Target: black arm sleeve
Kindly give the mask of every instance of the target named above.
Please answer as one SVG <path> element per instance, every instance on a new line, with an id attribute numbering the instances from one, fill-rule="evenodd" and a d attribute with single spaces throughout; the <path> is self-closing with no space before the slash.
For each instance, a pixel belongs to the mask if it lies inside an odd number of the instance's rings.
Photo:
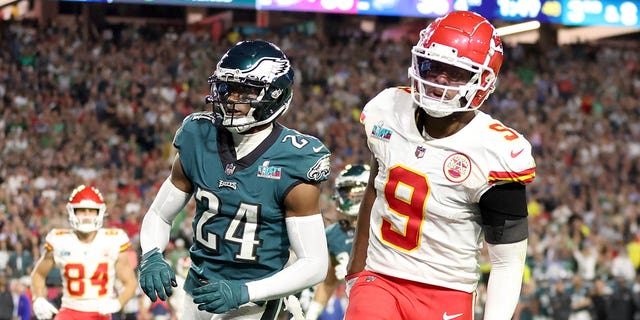
<path id="1" fill-rule="evenodd" d="M 525 186 L 519 183 L 507 183 L 509 184 L 498 185 L 493 187 L 483 194 L 479 202 L 485 236 L 485 240 L 492 244 L 499 244 L 514 243 L 526 239 L 528 235 L 527 209 L 526 190 Z"/>

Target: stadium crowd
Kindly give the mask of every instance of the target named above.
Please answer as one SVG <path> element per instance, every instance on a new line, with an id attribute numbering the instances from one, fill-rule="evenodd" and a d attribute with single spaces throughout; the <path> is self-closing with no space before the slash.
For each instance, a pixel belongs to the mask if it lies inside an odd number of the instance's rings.
<path id="1" fill-rule="evenodd" d="M 232 31 L 219 41 L 213 41 L 206 32 L 161 30 L 149 27 L 126 26 L 102 32 L 101 37 L 89 40 L 68 26 L 51 24 L 39 26 L 27 21 L 0 24 L 0 182 L 0 320 L 11 314 L 18 319 L 30 319 L 28 276 L 41 253 L 43 237 L 51 228 L 67 226 L 66 202 L 69 192 L 78 184 L 93 184 L 103 192 L 109 208 L 105 226 L 122 227 L 132 240 L 132 255 L 139 256 L 138 234 L 142 217 L 169 170 L 173 158 L 172 135 L 188 113 L 208 109 L 203 99 L 209 88 L 206 80 L 222 52 L 242 38 L 261 38 L 279 44 L 297 71 L 292 107 L 281 120 L 286 125 L 317 136 L 331 149 L 334 174 L 350 163 L 367 163 L 369 155 L 359 122 L 360 111 L 366 101 L 387 86 L 406 85 L 411 46 L 418 35 L 397 42 L 382 40 L 379 33 L 368 34 L 356 31 L 323 38 L 296 31 L 281 33 L 274 31 L 251 36 Z M 602 45 L 574 45 L 541 49 L 537 46 L 508 46 L 497 89 L 483 109 L 526 135 L 533 144 L 537 167 L 536 180 L 529 186 L 530 241 L 524 285 L 515 319 L 640 319 L 640 138 L 640 41 Z M 189 207 L 176 222 L 167 256 L 177 270 L 192 238 L 190 224 L 193 212 Z M 150 305 L 141 297 L 124 312 L 140 311 L 139 320 L 162 316 L 163 305 Z M 330 182 L 323 186 L 323 204 L 327 223 L 335 219 Z M 60 277 L 50 274 L 51 300 L 56 298 Z"/>

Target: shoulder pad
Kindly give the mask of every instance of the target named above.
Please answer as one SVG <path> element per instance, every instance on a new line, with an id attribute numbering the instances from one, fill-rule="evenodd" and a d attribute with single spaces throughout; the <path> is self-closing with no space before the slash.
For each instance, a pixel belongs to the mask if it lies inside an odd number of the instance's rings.
<path id="1" fill-rule="evenodd" d="M 300 179 L 314 183 L 321 182 L 327 180 L 331 171 L 330 162 L 330 152 L 326 146 L 317 138 L 313 136 L 301 133 L 296 130 L 284 128 L 282 135 L 281 143 L 283 143 L 285 148 L 289 150 L 289 154 L 294 153 L 297 159 L 293 164 L 296 174 Z"/>
<path id="2" fill-rule="evenodd" d="M 536 166 L 535 161 L 532 155 L 532 148 L 530 142 L 521 134 L 515 130 L 506 126 L 497 120 L 491 119 L 486 125 L 489 132 L 486 136 L 485 144 L 491 146 L 486 148 L 488 153 L 490 170 L 488 179 L 490 184 L 509 182 L 518 182 L 524 184 L 530 183 L 535 177 L 535 170 Z"/>

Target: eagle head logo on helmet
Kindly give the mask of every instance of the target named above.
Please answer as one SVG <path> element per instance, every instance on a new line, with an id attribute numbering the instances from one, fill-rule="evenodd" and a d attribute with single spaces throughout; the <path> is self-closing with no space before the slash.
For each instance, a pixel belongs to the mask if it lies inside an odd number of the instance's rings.
<path id="1" fill-rule="evenodd" d="M 103 197 L 99 190 L 93 187 L 81 185 L 72 191 L 66 207 L 68 212 L 70 225 L 76 230 L 85 233 L 93 232 L 101 228 L 103 224 L 103 220 L 106 210 L 106 206 Z M 76 214 L 76 209 L 93 209 L 97 210 L 97 215 L 91 218 L 85 217 L 79 218 Z"/>

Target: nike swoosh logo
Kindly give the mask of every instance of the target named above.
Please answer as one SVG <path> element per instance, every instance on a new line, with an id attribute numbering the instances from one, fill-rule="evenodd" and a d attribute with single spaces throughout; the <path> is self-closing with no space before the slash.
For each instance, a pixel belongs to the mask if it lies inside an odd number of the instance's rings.
<path id="1" fill-rule="evenodd" d="M 316 153 L 321 151 L 323 148 L 323 146 L 317 146 L 319 147 L 314 147 L 312 148 L 315 153 L 316 151 Z"/>
<path id="2" fill-rule="evenodd" d="M 512 158 L 515 158 L 519 156 L 524 150 L 524 148 L 522 149 L 518 150 L 520 151 L 515 152 L 512 150 L 510 154 Z"/>
<path id="3" fill-rule="evenodd" d="M 443 320 L 449 320 L 459 317 L 463 315 L 463 313 L 455 314 L 451 315 L 447 315 L 446 311 L 443 315 Z"/>

